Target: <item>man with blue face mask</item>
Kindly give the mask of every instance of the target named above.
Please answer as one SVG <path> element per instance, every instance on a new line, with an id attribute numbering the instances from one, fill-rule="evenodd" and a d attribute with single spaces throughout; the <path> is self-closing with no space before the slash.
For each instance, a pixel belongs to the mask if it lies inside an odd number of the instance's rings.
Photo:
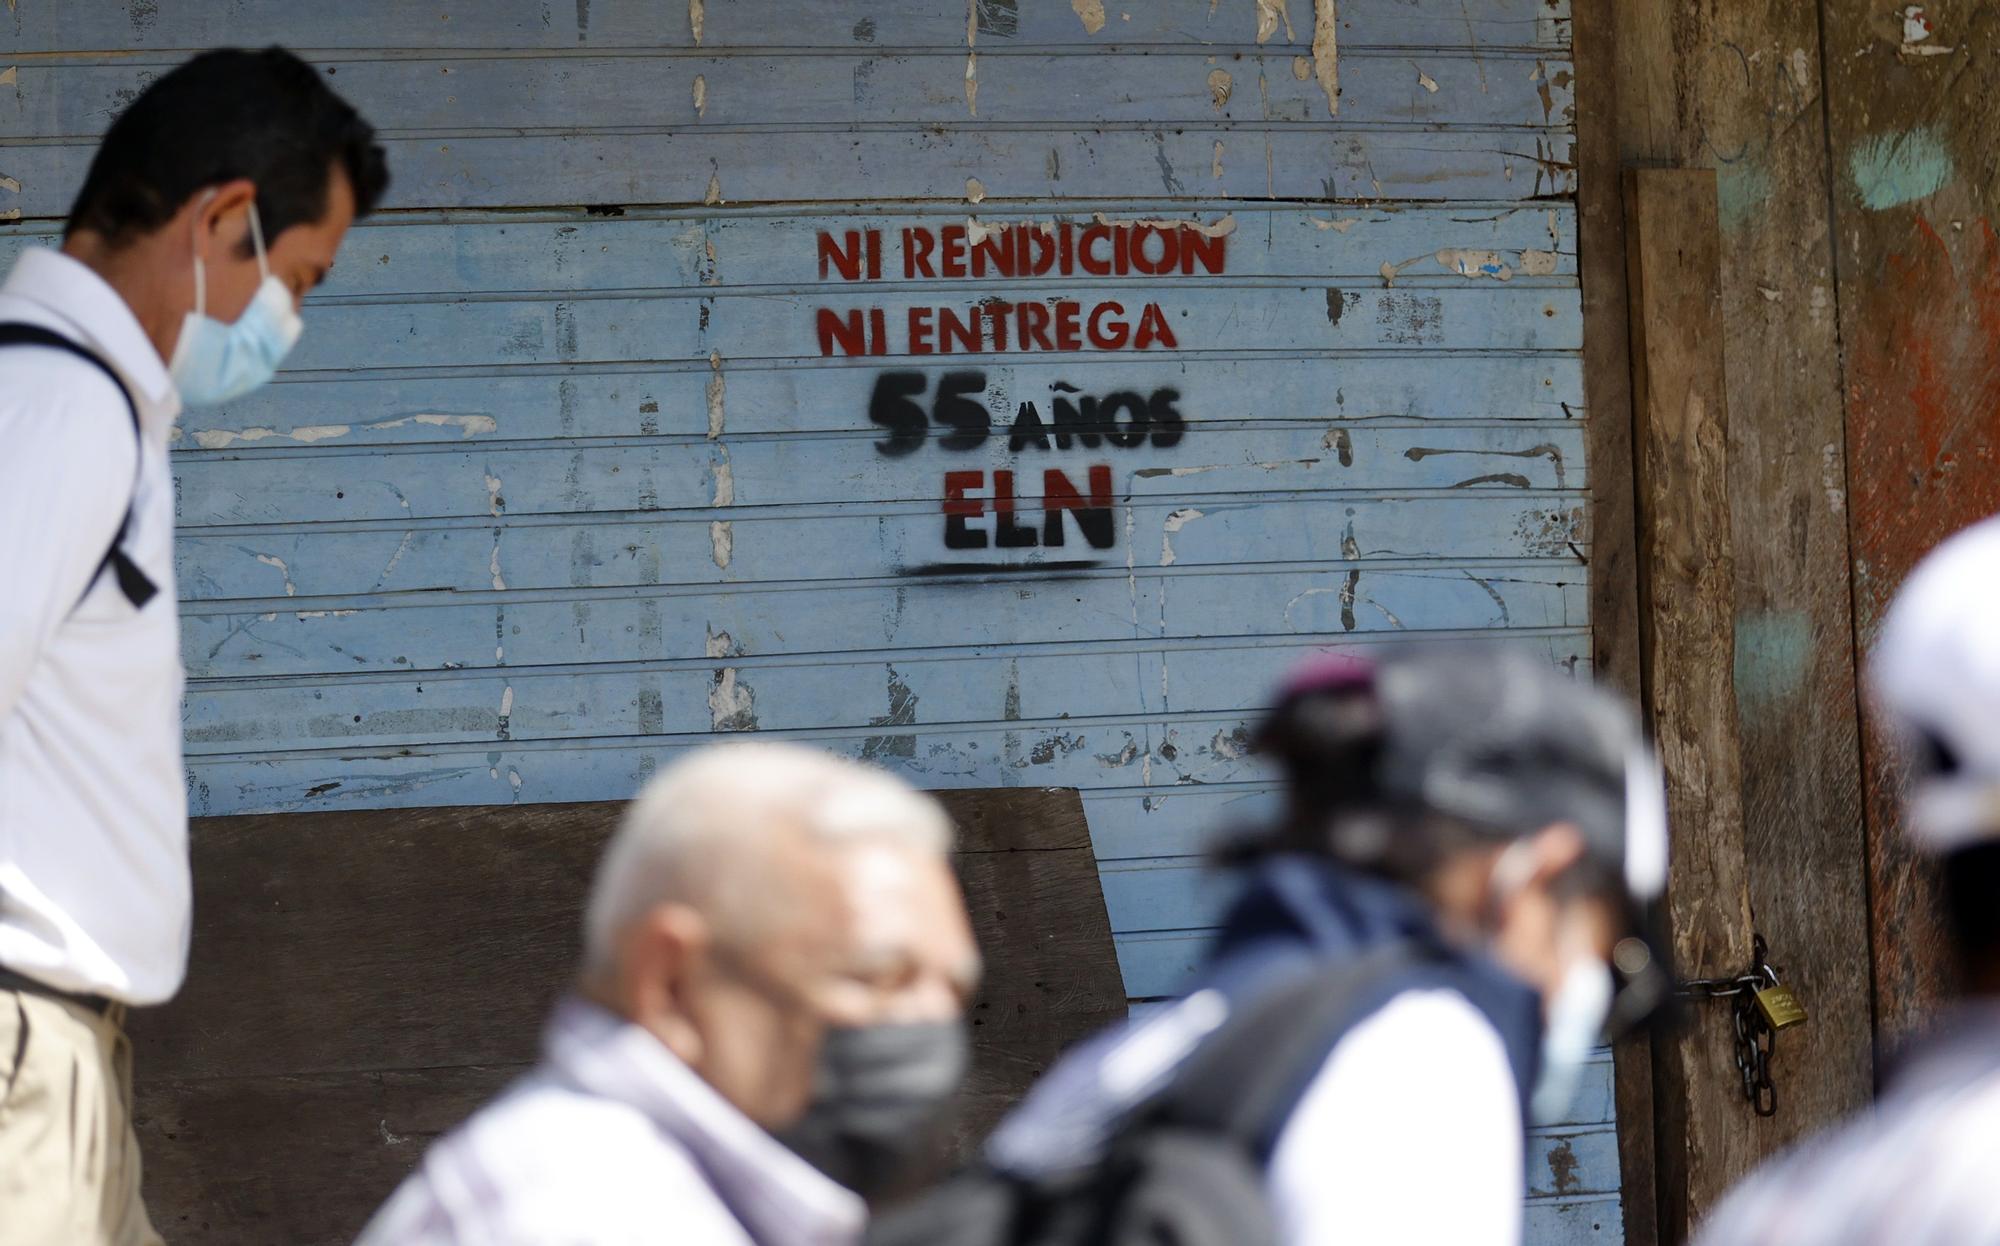
<path id="1" fill-rule="evenodd" d="M 1668 978 L 1642 933 L 1641 910 L 1665 883 L 1667 843 L 1662 780 L 1630 710 L 1518 651 L 1410 650 L 1371 660 L 1333 655 L 1299 671 L 1256 738 L 1285 779 L 1285 808 L 1276 822 L 1230 847 L 1245 889 L 1187 997 L 1066 1056 L 991 1140 L 983 1166 L 877 1226 L 875 1246 L 1060 1246 L 1082 1242 L 1316 1246 L 1322 1243 L 1515 1246 L 1522 1234 L 1524 1126 L 1561 1117 L 1597 1044 L 1665 998 Z"/>
<path id="2" fill-rule="evenodd" d="M 171 998 L 183 977 L 191 921 L 180 702 L 182 681 L 172 554 L 173 494 L 167 443 L 182 404 L 224 403 L 268 380 L 300 334 L 299 299 L 325 276 L 349 223 L 375 207 L 387 178 L 372 129 L 305 62 L 277 48 L 207 52 L 157 79 L 111 124 L 74 204 L 59 249 L 25 251 L 0 293 L 0 545 L 0 1238 L 24 1245 L 158 1242 L 141 1203 L 123 1009 Z"/>

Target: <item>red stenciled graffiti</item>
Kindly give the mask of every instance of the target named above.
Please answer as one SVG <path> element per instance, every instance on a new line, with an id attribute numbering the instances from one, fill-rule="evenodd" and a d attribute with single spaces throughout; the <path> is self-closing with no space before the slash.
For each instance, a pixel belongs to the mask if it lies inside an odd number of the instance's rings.
<path id="1" fill-rule="evenodd" d="M 946 306 L 905 308 L 899 325 L 903 330 L 899 351 L 889 337 L 890 318 L 882 308 L 815 309 L 815 328 L 822 356 L 940 355 L 1021 352 L 1060 352 L 1176 349 L 1179 341 L 1161 306 L 1148 302 L 1133 316 L 1122 303 L 1111 299 L 1086 307 L 1077 300 L 1010 303 L 993 297 L 965 309 Z"/>
<path id="2" fill-rule="evenodd" d="M 1227 234 L 1199 229 L 1186 222 L 1100 222 L 1092 225 L 1019 223 L 990 227 L 951 224 L 935 229 L 925 226 L 902 227 L 898 233 L 903 280 L 1068 276 L 1163 276 L 1222 275 L 1226 268 Z M 828 230 L 817 233 L 817 260 L 821 280 L 881 281 L 884 264 L 883 231 L 851 229 L 836 236 Z"/>
<path id="3" fill-rule="evenodd" d="M 1172 321 L 1160 303 L 1066 297 L 1013 301 L 992 295 L 967 305 L 916 306 L 893 310 L 880 307 L 814 308 L 814 331 L 821 356 L 929 355 L 1177 349 L 1180 342 Z M 1057 276 L 1155 278 L 1221 275 L 1226 271 L 1227 234 L 1179 221 L 1100 222 L 1086 225 L 1018 223 L 989 227 L 976 224 L 902 227 L 893 235 L 903 281 Z M 847 282 L 879 282 L 890 267 L 883 229 L 856 229 L 816 234 L 819 278 Z"/>

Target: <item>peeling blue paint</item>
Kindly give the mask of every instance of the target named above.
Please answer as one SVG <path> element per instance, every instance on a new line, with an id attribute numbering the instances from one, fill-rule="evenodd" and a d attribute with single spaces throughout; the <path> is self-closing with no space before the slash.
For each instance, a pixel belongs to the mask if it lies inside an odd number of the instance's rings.
<path id="1" fill-rule="evenodd" d="M 1869 137 L 1857 145 L 1849 156 L 1849 174 L 1863 206 L 1873 210 L 1883 210 L 1930 196 L 1952 179 L 1956 170 L 1939 128 L 1927 126 Z"/>
<path id="2" fill-rule="evenodd" d="M 1763 210 L 1771 191 L 1771 181 L 1768 171 L 1756 162 L 1746 161 L 1719 167 L 1717 171 L 1718 220 L 1724 230 L 1735 230 L 1749 223 Z"/>
<path id="3" fill-rule="evenodd" d="M 1794 696 L 1803 688 L 1811 657 L 1812 635 L 1809 617 L 1802 611 L 1755 612 L 1737 617 L 1735 631 L 1734 680 L 1739 713 L 1751 718 Z"/>

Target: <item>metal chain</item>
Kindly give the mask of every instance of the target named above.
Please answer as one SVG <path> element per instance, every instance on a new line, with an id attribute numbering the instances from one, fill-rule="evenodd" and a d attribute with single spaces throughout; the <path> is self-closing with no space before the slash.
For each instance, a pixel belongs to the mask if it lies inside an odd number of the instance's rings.
<path id="1" fill-rule="evenodd" d="M 1751 971 L 1732 977 L 1685 980 L 1676 984 L 1677 993 L 1685 997 L 1710 999 L 1733 998 L 1734 1055 L 1745 1098 L 1759 1117 L 1773 1117 L 1777 1108 L 1777 1093 L 1769 1072 L 1769 1060 L 1775 1033 L 1756 1004 L 1755 993 L 1778 982 L 1776 972 L 1766 959 L 1768 948 L 1761 935 L 1754 935 Z"/>

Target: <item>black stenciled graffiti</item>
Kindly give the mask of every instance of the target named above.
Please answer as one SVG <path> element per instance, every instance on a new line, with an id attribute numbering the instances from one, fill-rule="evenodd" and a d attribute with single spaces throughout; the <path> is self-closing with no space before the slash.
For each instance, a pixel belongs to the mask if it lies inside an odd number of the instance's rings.
<path id="1" fill-rule="evenodd" d="M 1092 548 L 1111 549 L 1116 538 L 1110 465 L 1094 463 L 1087 470 L 1085 491 L 1079 491 L 1067 472 L 1054 467 L 1042 470 L 1043 495 L 1040 501 L 1044 519 L 1039 528 L 1019 522 L 1014 470 L 1002 469 L 989 473 L 979 470 L 946 472 L 944 479 L 945 547 L 953 550 L 997 548 L 1063 547 L 1066 513 Z M 991 511 L 992 529 L 970 526 L 966 520 L 985 517 Z M 967 494 L 990 488 L 991 497 L 974 497 Z"/>
<path id="2" fill-rule="evenodd" d="M 1187 424 L 1177 405 L 1181 397 L 1179 390 L 1163 386 L 1144 396 L 1135 391 L 1117 391 L 1100 397 L 1083 394 L 1079 387 L 1060 381 L 1051 385 L 1050 418 L 1045 420 L 1035 401 L 1021 402 L 1008 434 L 1010 451 L 1111 447 L 1129 449 L 1149 444 L 1163 449 L 1180 443 Z M 928 413 L 918 401 L 930 388 L 927 374 L 914 371 L 889 371 L 878 374 L 869 404 L 869 420 L 886 431 L 876 444 L 877 453 L 896 458 L 912 454 L 926 443 L 933 425 L 949 430 L 938 438 L 939 448 L 956 452 L 975 450 L 992 436 L 991 416 L 985 404 L 973 398 L 986 390 L 986 374 L 975 371 L 944 373 Z"/>
<path id="3" fill-rule="evenodd" d="M 1072 526 L 1093 549 L 1111 549 L 1117 541 L 1111 468 L 1107 462 L 1085 466 L 1080 489 L 1075 468 L 1043 467 L 1039 497 L 1017 495 L 1016 469 L 946 471 L 943 482 L 944 546 L 950 550 L 1051 548 L 1064 546 Z M 1050 384 L 1046 420 L 1037 401 L 1022 401 L 1005 433 L 1009 452 L 1155 448 L 1177 446 L 1188 429 L 1177 388 L 1160 387 L 1145 395 L 1130 389 L 1094 396 L 1065 381 Z M 884 431 L 876 443 L 877 453 L 900 459 L 926 446 L 937 429 L 936 446 L 950 452 L 972 451 L 986 444 L 995 434 L 993 416 L 983 399 L 988 383 L 984 371 L 954 371 L 939 376 L 933 393 L 930 375 L 920 371 L 886 371 L 878 374 L 869 401 L 869 420 Z M 1040 510 L 1041 523 L 1024 522 L 1023 511 Z M 1018 473 L 1031 481 L 1034 468 Z"/>

